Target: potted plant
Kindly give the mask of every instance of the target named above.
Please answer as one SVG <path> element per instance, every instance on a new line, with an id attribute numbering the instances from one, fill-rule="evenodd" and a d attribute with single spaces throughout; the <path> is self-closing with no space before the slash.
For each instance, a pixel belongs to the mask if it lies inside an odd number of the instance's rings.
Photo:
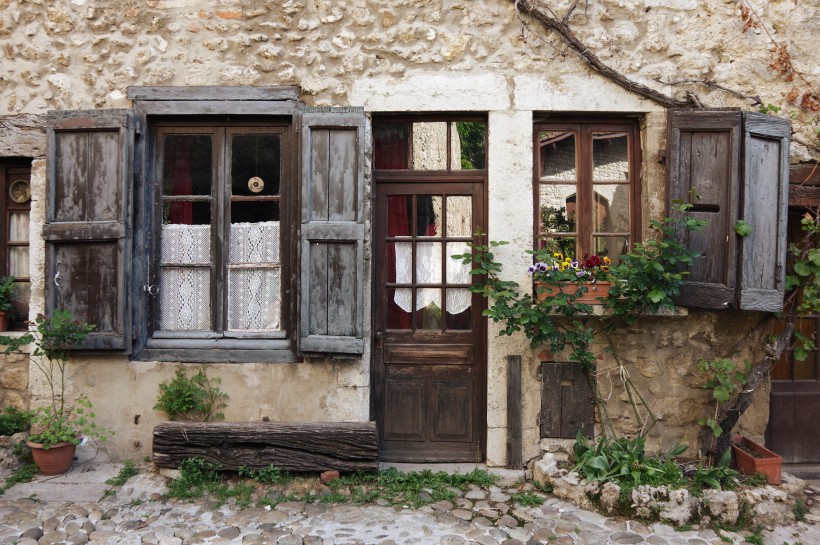
<path id="1" fill-rule="evenodd" d="M 746 437 L 740 436 L 733 436 L 731 446 L 734 456 L 736 465 L 740 471 L 747 475 L 763 474 L 771 485 L 780 485 L 781 481 L 782 457 L 770 450 Z"/>
<path id="2" fill-rule="evenodd" d="M 608 256 L 601 256 L 597 255 L 587 256 L 582 260 L 575 260 L 559 252 L 550 253 L 548 249 L 543 249 L 536 251 L 532 251 L 536 263 L 528 268 L 528 272 L 532 275 L 538 300 L 542 301 L 555 296 L 560 292 L 572 296 L 577 303 L 596 305 L 604 304 L 610 290 L 610 266 L 612 262 Z"/>
<path id="3" fill-rule="evenodd" d="M 29 325 L 34 327 L 27 334 L 13 338 L 0 335 L 0 345 L 6 346 L 5 354 L 26 354 L 42 374 L 50 389 L 50 402 L 35 411 L 28 443 L 35 461 L 42 472 L 50 475 L 63 473 L 71 467 L 76 446 L 84 436 L 105 440 L 106 431 L 95 424 L 91 401 L 84 394 L 72 402 L 65 400 L 66 370 L 71 348 L 82 342 L 94 326 L 73 320 L 70 311 L 56 310 L 50 318 L 40 314 Z M 29 345 L 33 345 L 33 351 L 25 350 Z"/>
<path id="4" fill-rule="evenodd" d="M 0 277 L 0 331 L 7 331 L 13 309 L 12 299 L 14 294 L 15 284 L 15 280 L 13 276 Z"/>

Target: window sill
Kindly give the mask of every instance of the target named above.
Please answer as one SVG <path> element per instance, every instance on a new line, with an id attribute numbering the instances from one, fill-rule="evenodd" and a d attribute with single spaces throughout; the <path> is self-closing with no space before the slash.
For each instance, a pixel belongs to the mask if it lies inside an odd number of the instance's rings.
<path id="1" fill-rule="evenodd" d="M 291 341 L 283 339 L 240 339 L 224 338 L 212 339 L 154 338 L 148 340 L 144 349 L 131 357 L 136 360 L 141 361 L 221 363 L 291 363 L 299 361 L 291 345 Z"/>
<path id="2" fill-rule="evenodd" d="M 679 319 L 688 317 L 688 308 L 684 307 L 676 306 L 674 310 L 664 309 L 660 309 L 655 312 L 644 312 L 639 316 L 646 317 L 658 317 Z M 600 316 L 613 316 L 615 312 L 602 305 L 590 305 L 591 309 L 590 313 L 576 313 L 566 316 L 569 317 Z M 559 312 L 553 312 L 549 315 L 557 317 L 564 315 Z"/>

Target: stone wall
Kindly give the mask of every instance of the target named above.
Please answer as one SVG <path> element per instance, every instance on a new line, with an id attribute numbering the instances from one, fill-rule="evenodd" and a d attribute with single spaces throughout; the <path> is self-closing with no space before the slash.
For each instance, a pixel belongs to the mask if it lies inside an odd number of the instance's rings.
<path id="1" fill-rule="evenodd" d="M 488 116 L 488 231 L 492 239 L 511 241 L 499 252 L 514 280 L 525 283 L 533 230 L 533 119 L 546 112 L 621 113 L 641 117 L 643 238 L 650 236 L 648 220 L 662 218 L 665 205 L 665 171 L 660 159 L 665 146 L 666 110 L 595 74 L 554 36 L 546 36 L 532 20 L 519 20 L 510 0 L 431 0 L 279 0 L 275 1 L 201 0 L 0 0 L 0 156 L 32 157 L 32 314 L 44 308 L 43 245 L 39 239 L 44 219 L 44 131 L 39 116 L 48 110 L 128 107 L 127 86 L 298 85 L 304 102 L 313 105 L 364 106 L 367 112 L 482 112 Z M 818 73 L 818 49 L 814 45 L 816 8 L 807 2 L 783 1 L 766 4 L 759 12 L 767 30 L 744 29 L 735 0 L 602 0 L 579 6 L 570 22 L 580 38 L 605 62 L 631 78 L 678 97 L 695 90 L 707 107 L 750 107 L 751 102 L 716 88 L 696 84 L 662 85 L 655 80 L 706 80 L 796 112 L 794 122 L 798 138 L 812 139 L 811 113 L 791 107 L 786 98 L 800 80 L 789 82 L 770 69 L 769 34 L 789 47 L 796 71 L 809 75 Z M 651 432 L 656 444 L 698 440 L 697 418 L 704 415 L 706 392 L 694 387 L 692 365 L 698 358 L 719 355 L 755 323 L 755 314 L 691 311 L 688 316 L 641 322 L 621 339 L 626 368 L 652 399 L 650 405 L 661 421 Z M 364 420 L 370 418 L 369 352 L 362 360 L 208 366 L 208 373 L 223 379 L 223 390 L 233 396 L 225 416 L 235 420 Z M 159 382 L 172 376 L 176 365 L 129 361 L 124 357 L 103 356 L 72 361 L 74 392 L 88 392 L 104 425 L 119 431 L 108 446 L 114 456 L 133 457 L 150 452 L 150 429 L 164 416 L 153 410 Z M 488 345 L 487 462 L 493 466 L 505 463 L 506 419 L 506 355 L 524 355 L 524 459 L 532 458 L 540 451 L 538 359 L 522 336 L 498 337 L 498 325 L 490 323 Z M 628 430 L 629 410 L 615 384 L 609 402 L 621 429 Z M 751 430 L 760 435 L 768 411 L 762 408 Z M 46 393 L 33 376 L 31 390 L 34 404 Z M 811 154 L 800 144 L 794 144 L 792 157 L 805 161 Z M 601 389 L 609 384 L 609 376 L 601 374 Z M 550 3 L 560 10 L 571 2 Z"/>

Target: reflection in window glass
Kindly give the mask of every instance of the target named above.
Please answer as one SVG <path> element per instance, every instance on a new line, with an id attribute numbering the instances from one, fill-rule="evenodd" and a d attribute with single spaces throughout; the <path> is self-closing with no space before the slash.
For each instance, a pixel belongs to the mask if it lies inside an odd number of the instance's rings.
<path id="1" fill-rule="evenodd" d="M 598 181 L 628 181 L 628 159 L 627 136 L 622 132 L 595 132 L 593 136 L 593 180 Z"/>
<path id="2" fill-rule="evenodd" d="M 439 236 L 442 232 L 442 196 L 420 195 L 416 196 L 416 236 L 421 237 L 428 237 Z"/>
<path id="3" fill-rule="evenodd" d="M 172 201 L 163 203 L 163 224 L 200 225 L 210 225 L 211 221 L 211 204 L 207 202 Z"/>
<path id="4" fill-rule="evenodd" d="M 447 170 L 447 122 L 420 122 L 413 124 L 413 170 Z"/>
<path id="5" fill-rule="evenodd" d="M 593 223 L 593 231 L 597 233 L 627 233 L 629 229 L 630 203 L 628 186 L 624 184 L 596 184 L 594 188 Z"/>
<path id="6" fill-rule="evenodd" d="M 388 237 L 405 236 L 412 236 L 412 225 L 411 221 L 412 213 L 412 197 L 408 195 L 387 196 Z"/>
<path id="7" fill-rule="evenodd" d="M 446 213 L 447 219 L 447 231 L 446 235 L 449 237 L 459 237 L 470 236 L 472 233 L 472 198 L 468 196 L 448 196 L 447 201 Z"/>
<path id="8" fill-rule="evenodd" d="M 553 131 L 540 131 L 539 136 L 539 150 L 541 157 L 541 170 L 540 177 L 541 181 L 573 181 L 577 180 L 576 165 L 576 151 L 575 136 L 573 132 Z"/>
<path id="9" fill-rule="evenodd" d="M 197 195 L 202 196 L 211 195 L 212 177 L 212 140 L 210 135 L 167 135 L 164 142 L 163 165 L 163 196 L 174 196 Z"/>
<path id="10" fill-rule="evenodd" d="M 576 256 L 576 237 L 544 237 L 541 243 L 541 247 L 547 249 L 551 253 L 560 253 L 565 256 L 575 258 Z"/>
<path id="11" fill-rule="evenodd" d="M 406 308 L 398 304 L 398 301 L 409 301 L 410 297 L 403 295 L 399 296 L 399 292 L 405 292 L 410 296 L 411 288 L 386 288 L 387 299 L 386 326 L 389 329 L 410 329 L 412 325 L 412 315 L 409 310 L 412 304 L 407 303 Z"/>
<path id="12" fill-rule="evenodd" d="M 451 123 L 451 170 L 470 170 L 486 168 L 486 122 L 480 121 L 463 121 Z"/>
<path id="13" fill-rule="evenodd" d="M 441 291 L 439 288 L 418 288 L 416 291 L 417 302 L 416 300 L 416 325 L 417 329 L 432 330 L 439 330 L 442 328 Z"/>
<path id="14" fill-rule="evenodd" d="M 409 123 L 374 123 L 373 128 L 374 150 L 374 168 L 387 170 L 408 169 L 408 161 Z"/>
<path id="15" fill-rule="evenodd" d="M 542 184 L 540 188 L 540 220 L 542 233 L 573 233 L 576 229 L 576 186 L 568 184 Z"/>
<path id="16" fill-rule="evenodd" d="M 627 252 L 628 252 L 628 238 L 624 236 L 618 236 L 614 237 L 594 237 L 594 253 L 600 256 L 609 256 L 616 265 L 619 262 L 620 256 Z"/>

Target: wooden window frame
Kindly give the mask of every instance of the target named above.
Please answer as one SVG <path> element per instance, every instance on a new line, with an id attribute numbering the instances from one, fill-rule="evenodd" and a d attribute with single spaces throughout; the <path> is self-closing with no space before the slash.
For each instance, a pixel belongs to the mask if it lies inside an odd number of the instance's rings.
<path id="1" fill-rule="evenodd" d="M 533 234 L 534 248 L 540 248 L 544 239 L 561 237 L 545 237 L 541 229 L 540 214 L 540 198 L 542 182 L 540 178 L 541 164 L 539 133 L 545 130 L 558 130 L 573 131 L 576 135 L 575 155 L 577 198 L 579 214 L 576 224 L 575 239 L 576 237 L 576 258 L 594 253 L 594 236 L 591 217 L 585 213 L 586 217 L 580 218 L 580 210 L 591 210 L 594 191 L 593 176 L 592 133 L 602 131 L 610 132 L 615 131 L 626 133 L 628 140 L 627 158 L 629 167 L 629 177 L 627 185 L 630 192 L 630 204 L 628 242 L 628 251 L 641 239 L 641 191 L 640 182 L 641 150 L 640 127 L 639 119 L 634 117 L 549 117 L 537 118 L 534 123 L 533 140 L 534 167 L 533 172 L 533 190 L 534 198 L 533 219 Z"/>
<path id="2" fill-rule="evenodd" d="M 24 179 L 31 184 L 31 160 L 3 160 L 0 164 L 0 208 L 3 212 L 3 221 L 0 225 L 0 268 L 0 276 L 6 276 L 10 275 L 9 249 L 15 247 L 30 247 L 30 242 L 13 242 L 9 240 L 10 217 L 12 212 L 25 212 L 30 214 L 31 206 L 31 196 L 25 203 L 19 204 L 11 200 L 9 191 L 12 183 L 19 179 Z M 28 305 L 23 309 L 14 309 L 19 314 L 12 325 L 14 329 L 26 329 L 22 322 L 28 319 Z M 15 277 L 15 282 L 25 282 L 30 283 L 30 277 Z"/>

